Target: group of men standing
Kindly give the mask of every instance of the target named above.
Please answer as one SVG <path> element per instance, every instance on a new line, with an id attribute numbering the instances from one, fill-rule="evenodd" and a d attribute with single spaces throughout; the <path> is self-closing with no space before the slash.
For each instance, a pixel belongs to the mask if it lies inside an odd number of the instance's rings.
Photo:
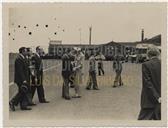
<path id="1" fill-rule="evenodd" d="M 62 96 L 64 99 L 69 100 L 72 98 L 81 98 L 80 90 L 80 86 L 82 82 L 82 77 L 83 73 L 82 72 L 84 56 L 83 51 L 82 53 L 81 48 L 75 47 L 72 49 L 67 49 L 67 51 L 63 54 L 62 61 L 62 73 L 63 81 Z M 91 90 L 91 89 L 95 90 L 99 90 L 97 82 L 96 67 L 98 67 L 98 75 L 105 74 L 103 66 L 103 61 L 105 58 L 100 52 L 97 54 L 92 50 L 90 54 L 89 63 L 89 75 L 86 87 L 86 90 Z M 121 81 L 122 64 L 120 60 L 120 59 L 119 55 L 115 60 L 115 67 L 113 66 L 116 72 L 116 76 L 113 87 L 122 86 L 123 84 L 122 79 Z M 71 97 L 69 93 L 69 87 L 74 87 L 75 91 L 75 95 Z M 98 66 L 96 66 L 96 61 L 98 61 Z"/>
<path id="2" fill-rule="evenodd" d="M 62 59 L 62 72 L 63 82 L 62 93 L 62 97 L 67 100 L 70 100 L 71 98 L 69 93 L 69 85 L 71 85 L 70 87 L 73 87 L 75 90 L 75 95 L 71 97 L 74 98 L 81 98 L 80 89 L 80 85 L 82 82 L 82 77 L 83 73 L 82 71 L 84 58 L 84 54 L 82 52 L 80 48 L 76 47 L 72 50 L 68 49 L 67 50 L 63 56 Z"/>
<path id="3" fill-rule="evenodd" d="M 138 118 L 138 120 L 160 120 L 161 118 L 161 61 L 159 58 L 160 53 L 158 49 L 154 47 L 148 49 L 148 56 L 149 60 L 146 62 L 142 64 L 142 78 L 143 82 L 142 83 L 141 104 L 141 109 Z M 82 64 L 80 60 L 80 64 L 76 67 L 72 64 L 75 59 L 75 55 L 73 53 L 72 51 L 69 51 L 63 55 L 62 60 L 62 74 L 64 82 L 63 85 L 63 98 L 70 100 L 71 98 L 69 94 L 69 84 L 74 84 L 75 88 L 78 87 L 77 92 L 79 91 L 79 83 L 73 81 L 76 81 L 78 75 L 77 74 L 74 78 L 72 82 L 71 80 L 72 76 L 78 70 L 74 70 L 74 68 L 79 69 L 77 68 L 82 69 Z M 93 88 L 95 90 L 99 90 L 97 83 L 96 72 L 96 55 L 92 51 L 89 60 L 89 78 L 87 84 L 86 89 L 89 90 Z M 116 72 L 116 76 L 114 82 L 113 87 L 122 86 L 123 86 L 123 82 L 121 78 L 122 68 L 122 63 L 121 58 L 120 56 L 116 56 L 114 61 L 113 62 L 113 68 Z M 98 68 L 99 74 L 97 75 L 101 75 L 100 71 L 101 72 L 102 72 L 104 76 L 103 64 L 101 59 L 98 62 Z M 82 96 L 76 95 L 77 98 L 80 98 Z"/>
<path id="4" fill-rule="evenodd" d="M 37 90 L 38 98 L 40 103 L 50 103 L 45 98 L 44 90 L 43 85 L 43 64 L 41 56 L 43 55 L 43 49 L 38 46 L 36 49 L 36 53 L 33 54 L 30 48 L 22 47 L 19 50 L 19 54 L 15 61 L 15 68 L 14 81 L 18 87 L 18 93 L 10 100 L 9 105 L 11 110 L 15 112 L 15 106 L 20 105 L 21 110 L 32 110 L 27 106 L 33 106 L 35 105 L 32 100 L 36 90 Z M 142 82 L 141 105 L 141 109 L 137 120 L 161 120 L 161 61 L 159 58 L 160 53 L 155 47 L 149 49 L 148 53 L 149 61 L 142 63 L 142 78 L 143 82 Z M 71 50 L 69 48 L 62 57 L 62 75 L 63 79 L 62 96 L 64 99 L 69 100 L 72 98 L 81 98 L 80 86 L 82 82 L 84 54 L 82 52 L 80 48 L 76 47 Z M 99 90 L 97 82 L 96 73 L 96 56 L 92 50 L 89 60 L 89 77 L 86 88 L 88 90 Z M 113 69 L 115 69 L 116 75 L 113 87 L 122 86 L 123 84 L 121 78 L 122 66 L 122 62 L 119 56 L 116 56 L 115 60 L 113 64 Z M 99 76 L 101 71 L 104 75 L 102 60 L 100 60 L 98 65 L 98 69 L 100 69 Z M 71 97 L 69 93 L 69 87 L 73 87 L 75 91 L 75 95 Z"/>
<path id="5" fill-rule="evenodd" d="M 43 53 L 43 49 L 38 46 L 37 48 L 36 46 L 36 53 L 33 54 L 30 48 L 22 47 L 19 50 L 19 54 L 16 59 L 15 62 L 14 81 L 17 85 L 18 89 L 18 93 L 10 100 L 9 105 L 11 110 L 14 111 L 15 111 L 15 107 L 19 105 L 17 104 L 20 104 L 20 109 L 23 110 L 31 110 L 31 108 L 27 106 L 34 106 L 36 105 L 32 100 L 34 96 L 36 90 L 37 90 L 38 98 L 40 103 L 48 103 L 50 102 L 45 99 L 45 97 L 43 85 L 43 63 L 41 57 Z"/>

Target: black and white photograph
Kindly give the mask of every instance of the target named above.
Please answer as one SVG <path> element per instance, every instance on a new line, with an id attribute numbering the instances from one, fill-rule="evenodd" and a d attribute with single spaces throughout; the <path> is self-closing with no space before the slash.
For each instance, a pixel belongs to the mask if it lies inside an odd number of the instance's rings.
<path id="1" fill-rule="evenodd" d="M 154 3 L 152 2 L 146 2 L 132 3 L 128 2 L 116 3 L 57 3 L 21 3 L 4 3 L 2 15 L 3 23 L 3 73 L 5 77 L 3 79 L 3 113 L 5 126 L 38 126 L 42 127 L 47 126 L 105 126 L 166 126 L 167 121 L 167 77 L 166 73 L 167 69 L 166 63 L 167 57 L 167 3 L 161 2 Z"/>

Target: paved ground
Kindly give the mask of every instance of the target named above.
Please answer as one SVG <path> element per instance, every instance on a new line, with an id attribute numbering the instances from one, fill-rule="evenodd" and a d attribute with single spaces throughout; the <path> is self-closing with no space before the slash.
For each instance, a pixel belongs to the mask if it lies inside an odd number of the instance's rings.
<path id="1" fill-rule="evenodd" d="M 110 87 L 113 83 L 115 74 L 112 69 L 112 62 L 104 62 L 105 73 L 106 72 L 105 76 L 101 76 L 97 77 L 100 90 L 98 91 L 92 90 L 88 91 L 84 89 L 88 78 L 88 63 L 86 60 L 84 70 L 84 81 L 82 87 L 81 86 L 82 98 L 80 99 L 74 99 L 67 101 L 61 98 L 61 92 L 62 80 L 60 75 L 61 71 L 61 66 L 58 62 L 59 65 L 46 71 L 44 75 L 45 77 L 44 83 L 47 100 L 51 100 L 49 104 L 39 104 L 36 96 L 34 100 L 37 104 L 37 106 L 33 107 L 33 110 L 28 112 L 18 110 L 15 112 L 10 112 L 10 119 L 23 120 L 41 119 L 42 120 L 57 119 L 55 120 L 62 119 L 80 119 L 91 120 L 95 119 L 120 120 L 136 120 L 139 112 L 140 106 L 139 107 L 140 101 L 140 95 L 142 83 L 141 76 L 141 64 L 135 64 L 127 63 L 123 65 L 123 72 L 122 77 L 125 85 L 123 87 L 115 88 Z M 72 88 L 69 92 L 73 95 L 74 91 Z"/>

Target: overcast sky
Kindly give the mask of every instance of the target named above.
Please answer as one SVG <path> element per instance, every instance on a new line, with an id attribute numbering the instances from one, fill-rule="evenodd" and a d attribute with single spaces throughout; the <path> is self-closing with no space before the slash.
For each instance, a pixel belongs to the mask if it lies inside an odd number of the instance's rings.
<path id="1" fill-rule="evenodd" d="M 166 9 L 164 4 L 149 4 L 151 3 L 142 4 L 144 3 L 138 4 L 133 3 L 131 4 L 112 3 L 114 4 L 60 4 L 40 5 L 22 6 L 15 8 L 11 8 L 9 11 L 9 31 L 10 35 L 9 37 L 10 51 L 15 52 L 22 46 L 35 46 L 40 45 L 46 48 L 48 47 L 49 39 L 54 40 L 61 40 L 65 44 L 71 44 L 80 43 L 80 33 L 79 29 L 81 29 L 81 44 L 88 44 L 89 40 L 89 26 L 92 26 L 92 43 L 95 44 L 106 43 L 112 41 L 122 41 L 126 42 L 131 41 L 137 41 L 141 40 L 141 29 L 144 28 L 145 38 L 149 38 L 154 36 L 158 34 L 162 34 L 165 26 Z M 30 31 L 32 34 L 28 35 Z M 48 27 L 44 26 L 48 24 Z M 17 26 L 20 25 L 20 28 Z M 38 26 L 35 25 L 38 24 Z"/>

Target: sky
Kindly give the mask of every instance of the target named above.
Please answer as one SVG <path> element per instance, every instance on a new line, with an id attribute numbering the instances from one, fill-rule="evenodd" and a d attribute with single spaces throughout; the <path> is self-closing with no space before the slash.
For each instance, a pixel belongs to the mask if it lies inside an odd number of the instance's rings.
<path id="1" fill-rule="evenodd" d="M 141 29 L 144 28 L 145 38 L 150 38 L 156 35 L 163 33 L 166 21 L 166 7 L 164 4 L 154 3 L 110 3 L 102 4 L 104 3 L 90 4 L 72 4 L 74 3 L 69 4 L 67 3 L 61 4 L 55 3 L 57 4 L 36 4 L 24 5 L 16 7 L 13 7 L 9 9 L 9 39 L 9 51 L 14 52 L 18 51 L 18 48 L 22 46 L 31 47 L 35 47 L 39 45 L 47 49 L 50 40 L 62 40 L 62 44 L 88 44 L 89 40 L 89 27 L 92 26 L 92 44 L 99 44 L 106 43 L 111 41 L 122 42 L 126 42 L 141 41 Z M 31 32 L 31 35 L 28 33 Z M 48 27 L 45 26 L 48 25 Z"/>

